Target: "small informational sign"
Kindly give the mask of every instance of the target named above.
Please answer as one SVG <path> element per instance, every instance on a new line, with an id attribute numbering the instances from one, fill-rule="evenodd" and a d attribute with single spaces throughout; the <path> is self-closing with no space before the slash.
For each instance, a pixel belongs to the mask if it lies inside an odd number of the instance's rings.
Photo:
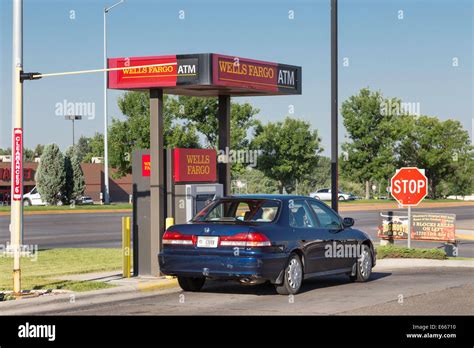
<path id="1" fill-rule="evenodd" d="M 149 177 L 151 173 L 151 159 L 149 154 L 146 154 L 142 155 L 142 176 L 145 177 Z"/>
<path id="2" fill-rule="evenodd" d="M 175 183 L 212 182 L 216 182 L 217 178 L 217 154 L 215 150 L 211 149 L 190 149 L 178 148 L 174 150 L 173 160 L 174 162 L 174 171 L 173 175 Z"/>
<path id="3" fill-rule="evenodd" d="M 456 216 L 455 214 L 435 213 L 415 213 L 412 218 L 413 230 L 412 234 L 414 240 L 430 240 L 451 241 L 455 241 L 455 224 Z"/>
<path id="4" fill-rule="evenodd" d="M 455 228 L 456 214 L 439 213 L 424 213 L 418 212 L 412 214 L 412 220 L 411 239 L 419 241 L 444 241 L 451 242 L 455 241 Z M 403 240 L 408 238 L 408 216 L 392 215 L 381 213 L 381 222 L 378 228 L 378 237 L 384 239 L 390 238 Z"/>
<path id="5" fill-rule="evenodd" d="M 22 128 L 14 128 L 13 139 L 14 146 L 13 153 L 13 161 L 12 165 L 13 175 L 13 180 L 12 184 L 13 190 L 13 195 L 12 199 L 15 201 L 21 201 L 23 192 L 23 166 L 22 162 L 23 154 L 23 132 Z"/>

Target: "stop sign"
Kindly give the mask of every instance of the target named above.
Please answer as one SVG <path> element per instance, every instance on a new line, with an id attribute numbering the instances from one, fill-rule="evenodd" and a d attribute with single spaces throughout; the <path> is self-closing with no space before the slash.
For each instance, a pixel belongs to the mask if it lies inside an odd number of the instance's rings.
<path id="1" fill-rule="evenodd" d="M 415 167 L 405 167 L 398 170 L 395 175 L 391 178 L 391 194 L 401 205 L 408 206 L 415 206 L 419 204 L 427 194 L 428 190 L 428 180 L 422 171 Z"/>

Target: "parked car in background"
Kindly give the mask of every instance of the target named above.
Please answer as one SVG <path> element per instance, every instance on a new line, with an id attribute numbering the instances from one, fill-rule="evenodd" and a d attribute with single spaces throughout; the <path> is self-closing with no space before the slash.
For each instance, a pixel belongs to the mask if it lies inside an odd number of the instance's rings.
<path id="1" fill-rule="evenodd" d="M 42 199 L 39 192 L 38 191 L 36 185 L 31 191 L 23 195 L 23 205 L 26 206 L 45 206 L 46 202 L 42 200 Z"/>
<path id="2" fill-rule="evenodd" d="M 76 204 L 79 205 L 93 205 L 94 203 L 94 202 L 90 196 L 82 196 L 76 199 Z"/>
<path id="3" fill-rule="evenodd" d="M 161 272 L 167 275 L 177 276 L 179 284 L 184 291 L 199 291 L 207 279 L 222 280 L 235 280 L 245 284 L 256 284 L 268 281 L 274 284 L 279 294 L 296 294 L 300 289 L 303 280 L 311 277 L 332 274 L 346 274 L 350 280 L 364 282 L 369 280 L 372 268 L 375 264 L 375 253 L 373 245 L 367 234 L 352 227 L 355 221 L 351 218 L 342 218 L 323 202 L 309 197 L 288 195 L 243 195 L 217 199 L 203 209 L 189 223 L 174 225 L 168 228 L 162 238 L 163 249 L 158 258 Z M 328 254 L 328 249 L 335 250 L 342 246 L 344 250 L 357 249 L 358 253 L 341 255 Z"/>
<path id="4" fill-rule="evenodd" d="M 330 201 L 332 198 L 331 189 L 325 188 L 323 189 L 317 190 L 316 192 L 310 193 L 310 197 L 325 201 Z M 354 195 L 350 193 L 345 193 L 341 191 L 339 191 L 338 195 L 338 199 L 341 200 L 354 200 L 358 198 Z"/>

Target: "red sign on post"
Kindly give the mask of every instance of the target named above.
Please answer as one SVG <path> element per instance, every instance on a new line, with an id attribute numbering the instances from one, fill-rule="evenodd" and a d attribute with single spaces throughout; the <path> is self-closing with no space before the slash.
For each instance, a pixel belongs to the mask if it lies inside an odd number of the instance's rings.
<path id="1" fill-rule="evenodd" d="M 149 154 L 145 154 L 143 155 L 142 156 L 142 176 L 145 177 L 149 177 L 151 172 L 151 163 L 150 156 Z"/>
<path id="2" fill-rule="evenodd" d="M 188 149 L 178 148 L 174 150 L 174 183 L 185 182 L 215 182 L 217 179 L 217 154 L 215 150 L 209 149 Z"/>
<path id="3" fill-rule="evenodd" d="M 424 199 L 428 192 L 428 182 L 427 178 L 421 170 L 415 167 L 406 167 L 398 170 L 395 175 L 391 179 L 391 194 L 402 206 L 416 206 Z"/>
<path id="4" fill-rule="evenodd" d="M 12 182 L 13 190 L 13 197 L 12 197 L 14 201 L 21 201 L 22 197 L 23 185 L 23 167 L 22 163 L 23 151 L 23 132 L 22 128 L 14 128 L 13 140 L 14 144 L 13 155 L 13 184 Z"/>

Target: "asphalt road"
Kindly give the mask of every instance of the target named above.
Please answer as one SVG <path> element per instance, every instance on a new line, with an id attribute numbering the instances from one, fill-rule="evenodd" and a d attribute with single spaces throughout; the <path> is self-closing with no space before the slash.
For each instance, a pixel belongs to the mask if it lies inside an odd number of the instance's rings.
<path id="1" fill-rule="evenodd" d="M 38 244 L 40 248 L 77 247 L 121 247 L 121 217 L 132 214 L 120 213 L 83 213 L 79 214 L 25 215 L 24 238 L 24 244 Z M 351 212 L 342 212 L 341 215 L 355 218 L 356 222 L 355 227 L 367 232 L 376 240 L 376 229 L 379 222 L 379 211 L 353 211 Z M 457 215 L 457 229 L 474 229 L 474 209 L 471 205 L 463 207 L 456 207 L 425 209 L 413 209 L 421 211 L 453 213 Z M 10 216 L 0 216 L 0 244 L 5 244 L 10 239 L 9 228 Z M 459 256 L 468 257 L 474 257 L 474 241 L 463 241 L 459 248 Z M 431 242 L 414 242 L 412 246 L 427 247 L 441 247 L 443 243 Z M 405 245 L 406 241 L 396 242 Z"/>
<path id="2" fill-rule="evenodd" d="M 76 213 L 73 214 L 25 215 L 24 222 L 24 244 L 34 245 L 38 245 L 40 249 L 55 248 L 90 247 L 103 248 L 114 248 L 121 247 L 121 216 L 132 216 L 126 213 Z M 9 228 L 10 216 L 0 216 L 0 244 L 6 243 L 10 238 Z"/>
<path id="3" fill-rule="evenodd" d="M 456 268 L 440 267 L 399 269 L 375 268 L 371 281 L 364 283 L 350 283 L 345 275 L 306 280 L 299 295 L 292 296 L 277 295 L 272 284 L 249 286 L 239 285 L 233 282 L 207 282 L 200 293 L 184 292 L 177 288 L 156 292 L 139 292 L 132 298 L 97 304 L 87 303 L 63 304 L 50 313 L 45 312 L 41 314 L 68 315 L 290 315 L 332 315 L 336 314 L 349 315 L 367 314 L 406 315 L 420 314 L 433 315 L 472 315 L 474 311 L 474 298 L 472 294 L 474 287 L 474 270 L 470 268 Z"/>

